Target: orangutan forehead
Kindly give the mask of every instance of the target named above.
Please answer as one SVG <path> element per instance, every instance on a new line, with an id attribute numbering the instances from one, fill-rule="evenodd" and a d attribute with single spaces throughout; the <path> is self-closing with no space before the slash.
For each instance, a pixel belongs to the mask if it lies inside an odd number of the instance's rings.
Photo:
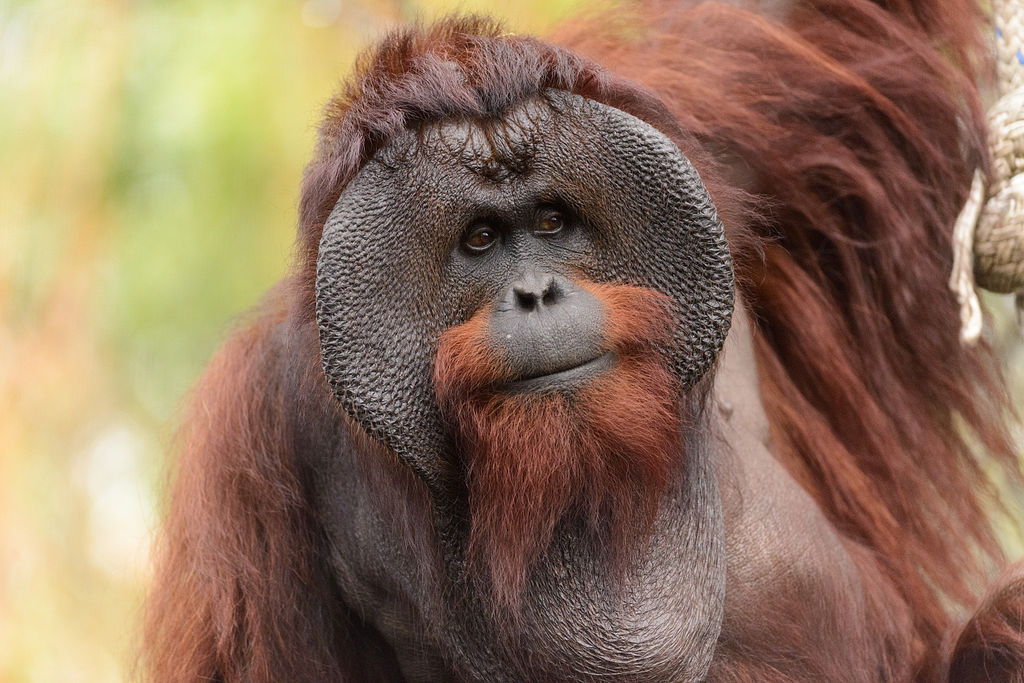
<path id="1" fill-rule="evenodd" d="M 444 157 L 481 176 L 494 181 L 501 181 L 527 173 L 537 155 L 545 134 L 550 138 L 554 133 L 556 118 L 566 116 L 554 106 L 550 96 L 536 96 L 518 104 L 499 118 L 454 119 L 430 122 L 420 129 L 412 143 L 418 152 L 426 154 L 434 162 Z M 565 98 L 568 93 L 558 93 Z"/>

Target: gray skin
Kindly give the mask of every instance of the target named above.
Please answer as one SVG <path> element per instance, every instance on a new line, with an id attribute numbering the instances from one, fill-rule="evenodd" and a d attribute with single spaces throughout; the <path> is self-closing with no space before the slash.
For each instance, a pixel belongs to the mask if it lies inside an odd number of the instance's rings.
<path id="1" fill-rule="evenodd" d="M 610 368 L 614 363 L 614 353 L 604 351 L 604 306 L 598 299 L 566 278 L 535 266 L 524 271 L 495 303 L 491 312 L 488 329 L 491 345 L 507 362 L 517 378 L 503 388 L 514 392 L 571 391 L 581 383 Z M 541 223 L 553 216 L 561 216 L 565 223 L 556 234 L 541 233 L 540 239 L 556 239 L 559 233 L 573 228 L 566 217 L 551 208 L 540 213 Z M 503 247 L 499 238 L 486 247 L 486 251 Z M 532 233 L 528 223 L 522 232 Z"/>
<path id="2" fill-rule="evenodd" d="M 809 599 L 828 600 L 813 622 L 787 626 L 810 642 L 866 637 L 867 626 L 858 566 L 812 502 L 771 457 L 746 326 L 734 311 L 732 269 L 722 227 L 697 172 L 666 136 L 628 114 L 567 93 L 550 92 L 509 112 L 498 127 L 467 121 L 436 122 L 387 144 L 345 189 L 325 227 L 318 260 L 317 309 L 323 367 L 332 390 L 360 429 L 387 447 L 372 464 L 354 455 L 362 450 L 343 437 L 315 468 L 315 497 L 331 541 L 333 565 L 344 600 L 391 644 L 406 680 L 574 680 L 699 681 L 735 651 L 771 647 L 772 623 Z M 685 460 L 660 505 L 649 544 L 632 549 L 625 571 L 613 571 L 604 550 L 576 523 L 561 524 L 548 551 L 532 569 L 518 622 L 512 626 L 462 564 L 468 530 L 464 482 L 430 382 L 431 365 L 440 333 L 492 305 L 491 338 L 510 353 L 524 391 L 573 390 L 615 361 L 600 356 L 602 305 L 573 284 L 578 274 L 593 281 L 643 285 L 662 291 L 674 301 L 678 338 L 663 353 L 698 412 L 684 438 Z M 382 492 L 423 500 L 424 512 L 396 519 L 395 507 L 381 503 Z M 482 225 L 498 232 L 498 240 L 481 254 L 466 248 L 467 238 Z M 719 384 L 709 393 L 710 374 L 733 319 L 741 321 L 721 364 Z M 850 680 L 870 680 L 874 665 L 863 648 L 849 665 Z M 539 233 L 537 226 L 552 209 L 569 220 L 557 234 Z M 743 405 L 743 420 L 718 406 Z"/>

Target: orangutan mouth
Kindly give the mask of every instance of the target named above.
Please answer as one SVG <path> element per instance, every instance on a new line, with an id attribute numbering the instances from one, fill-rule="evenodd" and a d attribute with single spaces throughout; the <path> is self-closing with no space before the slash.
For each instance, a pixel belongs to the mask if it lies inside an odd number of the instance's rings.
<path id="1" fill-rule="evenodd" d="M 613 368 L 616 362 L 616 355 L 613 351 L 612 350 L 576 365 L 549 373 L 521 378 L 506 384 L 504 389 L 513 393 L 540 393 L 575 388 L 591 380 L 595 377 Z"/>

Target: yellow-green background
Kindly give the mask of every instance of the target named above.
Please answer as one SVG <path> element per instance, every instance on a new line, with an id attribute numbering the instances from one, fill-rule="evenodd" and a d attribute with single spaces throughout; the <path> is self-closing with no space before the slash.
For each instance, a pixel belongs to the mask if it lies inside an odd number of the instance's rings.
<path id="1" fill-rule="evenodd" d="M 539 31 L 569 14 L 575 0 L 529 0 L 453 3 L 442 0 L 185 0 L 178 2 L 87 0 L 0 1 L 0 681 L 122 681 L 147 574 L 147 549 L 158 514 L 166 451 L 182 398 L 237 315 L 286 270 L 291 249 L 300 174 L 312 148 L 319 109 L 346 73 L 357 49 L 395 23 L 457 9 L 483 10 L 504 17 L 515 30 Z M 1002 353 L 1016 364 L 1019 387 L 1024 353 L 1011 339 L 1007 302 L 993 299 Z"/>

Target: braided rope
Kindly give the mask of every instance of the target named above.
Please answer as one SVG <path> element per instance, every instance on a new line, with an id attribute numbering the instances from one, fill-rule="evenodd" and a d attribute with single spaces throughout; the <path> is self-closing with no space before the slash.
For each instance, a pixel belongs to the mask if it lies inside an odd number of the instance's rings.
<path id="1" fill-rule="evenodd" d="M 989 146 L 993 161 L 993 172 L 987 183 L 980 171 L 976 172 L 969 197 L 954 227 L 954 265 L 949 287 L 956 293 L 961 309 L 961 339 L 968 344 L 974 344 L 981 335 L 982 319 L 975 284 L 995 292 L 1008 293 L 1017 292 L 1018 320 L 1024 332 L 1024 0 L 993 0 L 996 39 L 997 75 L 1000 98 L 988 112 Z"/>

